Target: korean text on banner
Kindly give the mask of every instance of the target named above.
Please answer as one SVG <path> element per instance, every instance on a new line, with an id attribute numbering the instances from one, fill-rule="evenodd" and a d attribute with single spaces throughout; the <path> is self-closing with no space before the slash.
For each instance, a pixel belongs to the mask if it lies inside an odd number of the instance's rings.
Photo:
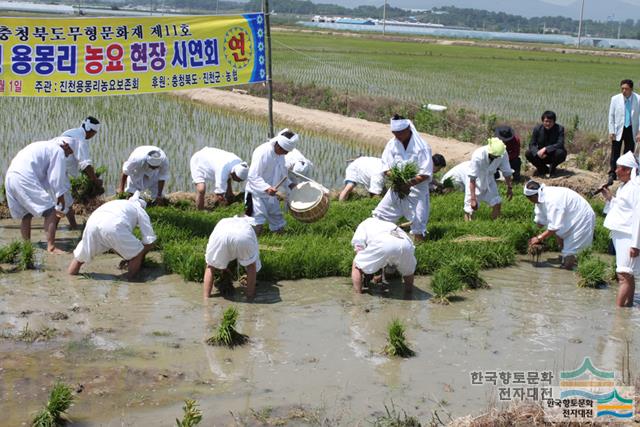
<path id="1" fill-rule="evenodd" d="M 89 96 L 135 94 L 194 88 L 226 86 L 266 81 L 264 14 L 256 13 L 234 16 L 179 16 L 167 17 L 44 19 L 0 18 L 0 96 Z"/>

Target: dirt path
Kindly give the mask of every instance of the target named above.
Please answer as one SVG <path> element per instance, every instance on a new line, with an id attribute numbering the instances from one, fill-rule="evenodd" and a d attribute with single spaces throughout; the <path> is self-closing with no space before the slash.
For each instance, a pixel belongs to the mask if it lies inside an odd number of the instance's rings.
<path id="1" fill-rule="evenodd" d="M 274 122 L 294 128 L 302 128 L 320 133 L 382 149 L 391 135 L 388 125 L 329 112 L 305 108 L 281 102 L 273 101 Z M 262 118 L 267 118 L 268 107 L 266 99 L 240 93 L 213 89 L 195 89 L 172 93 L 176 96 L 224 109 L 243 113 Z M 568 187 L 582 194 L 587 194 L 606 181 L 605 177 L 593 172 L 577 169 L 570 156 L 558 177 L 540 180 L 549 185 L 559 185 Z M 472 153 L 478 146 L 474 144 L 449 138 L 444 138 L 422 133 L 424 139 L 431 145 L 433 153 L 439 153 L 444 155 L 449 165 L 454 165 L 469 159 Z M 531 170 L 522 172 L 527 177 Z"/>
<path id="2" fill-rule="evenodd" d="M 334 135 L 339 138 L 364 144 L 382 149 L 391 136 L 388 124 L 373 122 L 329 112 L 305 108 L 281 102 L 273 101 L 274 121 L 293 128 L 304 128 L 318 133 Z M 268 112 L 267 100 L 261 98 L 239 93 L 212 89 L 195 89 L 186 91 L 175 92 L 176 95 L 198 102 L 261 117 L 266 117 Z M 473 144 L 429 135 L 423 133 L 422 135 L 432 147 L 433 152 L 443 154 L 447 160 L 456 163 L 467 160 L 472 152 L 477 146 Z"/>

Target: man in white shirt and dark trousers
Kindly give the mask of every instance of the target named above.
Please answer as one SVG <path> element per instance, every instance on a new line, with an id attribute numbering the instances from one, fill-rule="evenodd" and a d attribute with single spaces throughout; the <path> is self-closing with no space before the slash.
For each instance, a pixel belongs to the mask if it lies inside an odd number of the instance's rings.
<path id="1" fill-rule="evenodd" d="M 635 143 L 638 139 L 638 134 L 640 122 L 640 108 L 638 96 L 633 90 L 633 80 L 626 79 L 621 81 L 620 85 L 621 93 L 614 95 L 611 99 L 609 111 L 608 122 L 609 138 L 612 144 L 611 151 L 609 178 L 608 184 L 612 185 L 614 180 L 616 180 L 616 162 L 620 155 L 630 151 L 634 153 Z"/>

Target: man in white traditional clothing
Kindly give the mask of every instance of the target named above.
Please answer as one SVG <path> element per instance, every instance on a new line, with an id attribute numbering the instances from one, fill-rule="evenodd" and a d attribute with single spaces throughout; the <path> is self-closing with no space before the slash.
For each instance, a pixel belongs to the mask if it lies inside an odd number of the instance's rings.
<path id="1" fill-rule="evenodd" d="M 616 271 L 619 288 L 616 302 L 618 307 L 629 307 L 633 305 L 635 286 L 635 276 L 640 275 L 640 212 L 640 178 L 634 175 L 633 171 L 638 169 L 638 162 L 632 152 L 627 152 L 616 160 L 617 166 L 615 172 L 621 184 L 614 198 L 606 185 L 601 188 L 602 194 L 606 201 L 604 210 L 605 216 L 604 226 L 610 230 L 616 254 Z"/>
<path id="2" fill-rule="evenodd" d="M 35 142 L 28 145 L 17 153 L 11 162 L 5 177 L 6 198 L 12 218 L 21 220 L 21 235 L 24 240 L 31 240 L 31 224 L 33 216 L 44 216 L 44 228 L 47 240 L 47 251 L 53 253 L 65 253 L 55 246 L 55 236 L 59 218 L 66 211 L 64 194 L 70 191 L 70 185 L 66 173 L 66 157 L 73 154 L 72 145 L 77 142 L 67 137 L 57 137 L 52 140 Z"/>
<path id="3" fill-rule="evenodd" d="M 357 227 L 351 242 L 356 254 L 352 266 L 351 276 L 354 292 L 362 293 L 364 275 L 372 275 L 387 266 L 394 266 L 402 276 L 406 292 L 412 291 L 415 269 L 417 262 L 414 254 L 415 248 L 410 237 L 394 223 L 373 217 L 365 220 Z"/>
<path id="4" fill-rule="evenodd" d="M 528 200 L 535 204 L 535 223 L 541 228 L 546 226 L 546 230 L 530 239 L 529 245 L 541 244 L 545 239 L 555 236 L 561 250 L 562 262 L 562 268 L 572 270 L 576 263 L 576 255 L 581 251 L 588 248 L 592 245 L 596 218 L 595 213 L 587 201 L 573 190 L 561 187 L 547 186 L 532 180 L 525 184 L 524 193 Z"/>
<path id="5" fill-rule="evenodd" d="M 264 224 L 268 221 L 270 230 L 277 233 L 282 232 L 286 224 L 277 194 L 277 186 L 284 184 L 293 189 L 295 185 L 288 180 L 284 156 L 295 148 L 295 144 L 299 140 L 299 136 L 288 129 L 284 129 L 277 135 L 267 142 L 260 145 L 254 150 L 248 176 L 245 193 L 246 214 L 254 218 L 257 236 L 261 234 Z"/>
<path id="6" fill-rule="evenodd" d="M 150 145 L 137 147 L 130 155 L 123 165 L 121 177 L 118 192 L 126 192 L 132 195 L 136 191 L 142 192 L 148 189 L 157 204 L 161 201 L 164 187 L 169 175 L 169 163 L 166 154 L 159 147 Z"/>
<path id="7" fill-rule="evenodd" d="M 512 189 L 512 170 L 510 166 L 505 144 L 499 138 L 489 138 L 486 145 L 475 150 L 472 155 L 468 168 L 468 184 L 465 185 L 465 195 L 464 204 L 465 220 L 469 221 L 473 219 L 474 212 L 479 208 L 480 202 L 484 201 L 492 207 L 491 219 L 495 219 L 499 217 L 501 212 L 501 204 L 502 200 L 499 194 L 495 174 L 498 169 L 500 169 L 504 177 L 507 188 L 507 199 L 511 200 L 513 196 Z"/>
<path id="8" fill-rule="evenodd" d="M 454 188 L 458 190 L 464 191 L 468 185 L 469 179 L 469 173 L 471 161 L 466 161 L 457 165 L 445 173 L 442 178 L 443 185 L 447 180 L 450 180 Z"/>
<path id="9" fill-rule="evenodd" d="M 205 196 L 206 190 L 206 181 L 213 181 L 213 191 L 215 195 L 215 201 L 219 204 L 225 205 L 233 202 L 234 196 L 232 188 L 232 181 L 239 182 L 246 180 L 248 175 L 249 168 L 248 164 L 239 157 L 233 153 L 219 149 L 210 147 L 204 147 L 192 156 L 190 162 L 190 168 L 193 182 L 196 187 L 196 207 L 200 210 L 204 209 Z"/>
<path id="10" fill-rule="evenodd" d="M 358 184 L 365 186 L 368 192 L 371 197 L 381 195 L 384 189 L 384 167 L 382 159 L 375 157 L 364 156 L 354 159 L 347 167 L 345 173 L 345 186 L 339 196 L 339 201 L 345 201 Z"/>
<path id="11" fill-rule="evenodd" d="M 426 228 L 429 216 L 429 185 L 433 172 L 433 161 L 430 147 L 422 138 L 415 128 L 412 122 L 396 114 L 390 121 L 392 132 L 394 136 L 386 145 L 382 157 L 384 174 L 388 174 L 392 167 L 412 163 L 416 165 L 418 172 L 406 185 L 405 192 L 409 194 L 405 198 L 392 189 L 388 191 L 372 213 L 374 217 L 394 223 L 404 216 L 407 220 L 411 221 L 411 233 L 416 241 L 424 240 L 426 233 Z"/>
<path id="12" fill-rule="evenodd" d="M 120 265 L 127 265 L 128 271 L 127 276 L 128 280 L 133 280 L 141 268 L 145 256 L 153 247 L 156 237 L 149 217 L 145 210 L 146 202 L 140 197 L 139 192 L 135 192 L 129 200 L 113 200 L 104 204 L 94 211 L 88 219 L 81 240 L 73 252 L 74 258 L 68 268 L 68 274 L 77 275 L 82 265 L 90 261 L 96 256 L 111 250 L 117 253 L 125 261 Z M 135 226 L 139 227 L 142 239 L 138 240 L 133 233 Z"/>
<path id="13" fill-rule="evenodd" d="M 289 171 L 309 177 L 313 169 L 313 163 L 309 160 L 295 147 L 292 151 L 288 152 L 285 156 L 285 165 L 287 170 Z M 291 176 L 291 182 L 299 182 L 294 173 L 292 178 Z"/>
<path id="14" fill-rule="evenodd" d="M 80 127 L 66 130 L 61 136 L 71 138 L 77 141 L 77 147 L 74 151 L 72 156 L 67 157 L 67 175 L 71 177 L 77 177 L 82 170 L 97 188 L 104 190 L 102 179 L 98 178 L 95 172 L 90 155 L 90 145 L 89 140 L 96 135 L 100 128 L 100 123 L 95 117 L 89 116 L 82 122 Z M 68 210 L 66 215 L 71 229 L 75 229 L 77 225 L 74 211 L 72 207 L 74 201 L 70 191 L 65 194 L 65 205 Z"/>
<path id="15" fill-rule="evenodd" d="M 206 250 L 205 259 L 207 265 L 204 272 L 203 295 L 205 300 L 211 296 L 212 289 L 215 284 L 214 276 L 215 270 L 226 271 L 229 263 L 234 260 L 246 269 L 247 277 L 246 293 L 247 299 L 252 300 L 256 293 L 256 274 L 261 268 L 257 236 L 253 228 L 253 218 L 245 216 L 237 216 L 235 217 L 221 219 L 216 225 L 210 236 Z"/>

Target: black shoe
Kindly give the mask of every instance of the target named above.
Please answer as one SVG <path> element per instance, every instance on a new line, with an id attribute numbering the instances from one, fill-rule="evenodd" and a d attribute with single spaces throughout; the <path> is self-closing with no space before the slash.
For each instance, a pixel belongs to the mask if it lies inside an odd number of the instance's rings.
<path id="1" fill-rule="evenodd" d="M 543 170 L 537 169 L 533 174 L 534 177 L 544 177 L 548 172 L 548 168 L 547 170 Z"/>
<path id="2" fill-rule="evenodd" d="M 554 177 L 556 174 L 556 167 L 555 165 L 551 165 L 549 168 L 549 177 Z"/>

